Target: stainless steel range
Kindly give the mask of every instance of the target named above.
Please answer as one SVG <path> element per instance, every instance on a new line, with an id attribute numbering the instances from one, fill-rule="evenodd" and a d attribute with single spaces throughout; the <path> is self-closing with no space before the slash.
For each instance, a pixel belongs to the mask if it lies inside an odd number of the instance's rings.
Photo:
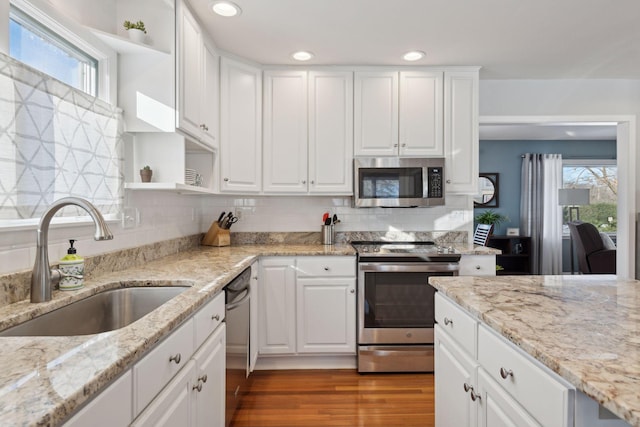
<path id="1" fill-rule="evenodd" d="M 458 274 L 460 255 L 451 248 L 438 246 L 431 242 L 351 242 L 358 254 L 358 372 L 432 372 L 434 368 L 433 350 L 435 317 L 434 308 L 435 289 L 427 283 L 430 276 L 449 276 Z"/>

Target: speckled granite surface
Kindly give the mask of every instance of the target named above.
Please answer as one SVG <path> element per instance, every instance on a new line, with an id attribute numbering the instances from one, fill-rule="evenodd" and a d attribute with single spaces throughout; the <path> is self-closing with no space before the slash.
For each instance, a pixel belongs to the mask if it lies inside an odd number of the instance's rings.
<path id="1" fill-rule="evenodd" d="M 434 277 L 429 280 L 437 289 L 455 301 L 475 316 L 614 413 L 635 426 L 640 426 L 640 282 L 616 280 L 614 276 L 508 276 L 487 278 L 473 277 L 460 277 L 454 278 Z"/>
<path id="2" fill-rule="evenodd" d="M 27 300 L 0 307 L 0 330 L 108 288 L 136 285 L 151 285 L 188 284 L 192 287 L 141 319 L 119 330 L 93 335 L 69 337 L 0 337 L 0 426 L 57 425 L 101 388 L 142 357 L 145 352 L 220 291 L 232 279 L 259 256 L 300 255 L 355 255 L 350 245 L 288 245 L 257 245 L 222 247 L 200 247 L 145 263 L 138 267 L 92 277 L 85 280 L 86 287 L 77 291 L 55 291 L 53 301 L 32 305 Z"/>

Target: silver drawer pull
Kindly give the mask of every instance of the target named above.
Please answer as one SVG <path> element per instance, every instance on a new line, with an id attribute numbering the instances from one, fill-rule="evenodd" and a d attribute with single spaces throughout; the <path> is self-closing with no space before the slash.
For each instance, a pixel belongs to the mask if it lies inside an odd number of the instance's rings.
<path id="1" fill-rule="evenodd" d="M 220 315 L 218 314 L 214 315 L 210 318 L 213 320 L 219 321 L 220 319 Z"/>
<path id="2" fill-rule="evenodd" d="M 350 293 L 353 293 L 351 294 L 355 293 L 355 289 L 350 289 Z"/>
<path id="3" fill-rule="evenodd" d="M 463 386 L 465 392 L 473 391 L 473 387 L 467 383 L 464 383 Z"/>
<path id="4" fill-rule="evenodd" d="M 203 375 L 198 378 L 198 381 L 202 381 L 202 383 L 206 383 L 208 378 L 206 374 Z"/>
<path id="5" fill-rule="evenodd" d="M 325 266 L 324 269 L 325 271 L 329 271 L 331 269 L 327 266 Z"/>
<path id="6" fill-rule="evenodd" d="M 477 400 L 481 400 L 481 396 L 478 394 L 477 394 L 472 390 L 471 389 L 470 396 L 471 399 L 474 403 Z"/>
<path id="7" fill-rule="evenodd" d="M 508 370 L 503 367 L 501 367 L 500 370 L 500 376 L 504 379 L 506 379 L 511 376 L 512 377 L 513 377 L 513 373 L 512 370 Z"/>
<path id="8" fill-rule="evenodd" d="M 453 325 L 453 320 L 450 319 L 446 317 L 444 319 L 444 324 L 447 325 Z"/>
<path id="9" fill-rule="evenodd" d="M 192 389 L 193 390 L 197 390 L 199 392 L 203 391 L 202 390 L 202 383 L 199 379 L 198 382 L 198 384 L 193 386 Z"/>
<path id="10" fill-rule="evenodd" d="M 170 357 L 169 361 L 172 361 L 176 363 L 177 364 L 179 364 L 181 360 L 181 355 L 182 354 L 178 353 L 175 355 Z"/>
<path id="11" fill-rule="evenodd" d="M 481 266 L 479 265 L 477 265 L 475 266 L 476 270 L 480 270 L 481 268 Z"/>

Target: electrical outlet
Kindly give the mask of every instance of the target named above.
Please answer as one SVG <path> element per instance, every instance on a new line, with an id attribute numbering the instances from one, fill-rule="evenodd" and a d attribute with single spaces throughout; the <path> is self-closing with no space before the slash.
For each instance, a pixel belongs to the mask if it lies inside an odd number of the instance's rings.
<path id="1" fill-rule="evenodd" d="M 140 224 L 140 214 L 137 208 L 131 207 L 123 207 L 121 215 L 121 225 L 123 229 L 129 229 L 134 228 Z"/>
<path id="2" fill-rule="evenodd" d="M 241 220 L 242 218 L 242 213 L 243 213 L 241 208 L 236 208 L 235 211 L 234 216 L 238 218 L 238 220 Z"/>

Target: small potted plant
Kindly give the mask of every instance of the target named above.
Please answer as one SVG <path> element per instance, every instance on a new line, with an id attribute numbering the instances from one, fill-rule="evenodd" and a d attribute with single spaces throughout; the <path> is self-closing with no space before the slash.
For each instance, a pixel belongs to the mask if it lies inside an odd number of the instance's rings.
<path id="1" fill-rule="evenodd" d="M 147 33 L 144 22 L 142 21 L 133 22 L 126 20 L 123 25 L 127 32 L 131 40 L 139 43 L 143 43 L 145 36 Z"/>
<path id="2" fill-rule="evenodd" d="M 149 165 L 147 165 L 140 169 L 140 173 L 141 181 L 144 182 L 151 182 L 152 174 L 153 172 Z"/>
<path id="3" fill-rule="evenodd" d="M 504 222 L 509 221 L 509 218 L 493 210 L 486 210 L 475 217 L 476 223 L 481 224 L 486 224 L 493 225 L 492 229 Z"/>

